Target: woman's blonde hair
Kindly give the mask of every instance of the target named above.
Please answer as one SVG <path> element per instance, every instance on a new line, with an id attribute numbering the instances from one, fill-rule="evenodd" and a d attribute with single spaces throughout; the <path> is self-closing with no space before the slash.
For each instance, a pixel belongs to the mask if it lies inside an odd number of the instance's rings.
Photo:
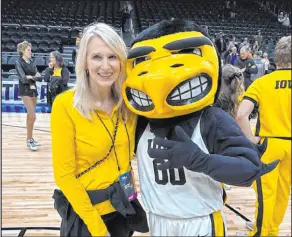
<path id="1" fill-rule="evenodd" d="M 23 56 L 23 53 L 27 47 L 31 47 L 32 49 L 32 44 L 27 41 L 24 41 L 20 43 L 17 45 L 17 51 L 20 56 Z"/>
<path id="2" fill-rule="evenodd" d="M 86 118 L 91 119 L 91 114 L 94 109 L 101 105 L 96 105 L 96 99 L 92 93 L 90 89 L 89 76 L 86 72 L 87 68 L 87 55 L 88 45 L 91 39 L 95 37 L 100 37 L 111 50 L 116 53 L 119 59 L 120 63 L 120 72 L 117 79 L 112 86 L 112 91 L 114 99 L 123 115 L 123 119 L 127 119 L 127 110 L 126 106 L 123 101 L 122 94 L 122 85 L 126 77 L 126 61 L 127 55 L 125 43 L 122 39 L 114 29 L 108 25 L 103 23 L 95 23 L 86 27 L 83 32 L 78 51 L 76 63 L 76 82 L 74 98 L 74 105 L 77 110 Z"/>
<path id="3" fill-rule="evenodd" d="M 228 64 L 222 67 L 222 82 L 219 96 L 218 97 L 218 103 L 223 110 L 228 113 L 234 118 L 236 117 L 237 112 L 239 105 L 239 98 L 243 93 L 244 92 L 243 83 L 244 78 L 242 73 L 239 68 L 236 67 L 230 64 Z"/>

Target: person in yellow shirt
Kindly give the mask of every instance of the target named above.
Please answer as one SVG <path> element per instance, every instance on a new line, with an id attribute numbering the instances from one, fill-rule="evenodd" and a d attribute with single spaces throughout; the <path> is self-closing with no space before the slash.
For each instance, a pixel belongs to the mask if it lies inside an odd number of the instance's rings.
<path id="1" fill-rule="evenodd" d="M 134 152 L 136 120 L 136 116 L 127 109 L 122 99 L 121 87 L 126 75 L 125 69 L 126 49 L 124 42 L 110 26 L 102 23 L 98 23 L 89 26 L 85 29 L 80 44 L 76 65 L 76 87 L 58 95 L 54 102 L 51 117 L 52 152 L 54 175 L 55 181 L 60 190 L 55 190 L 54 196 L 56 208 L 62 219 L 61 228 L 61 236 L 132 236 L 133 231 L 148 232 L 148 227 L 146 215 L 138 200 L 131 168 L 131 161 Z"/>
<path id="2" fill-rule="evenodd" d="M 270 173 L 260 177 L 253 185 L 257 195 L 256 205 L 255 222 L 249 236 L 277 236 L 279 232 L 279 227 L 283 220 L 288 205 L 291 182 L 291 87 L 292 83 L 291 78 L 291 36 L 280 38 L 276 45 L 275 50 L 275 62 L 277 66 L 277 70 L 258 79 L 249 87 L 239 108 L 237 116 L 237 120 L 241 128 L 247 137 L 254 143 L 258 143 L 260 138 L 268 138 L 267 143 L 267 149 L 261 160 L 265 163 L 269 163 L 275 160 L 280 159 L 279 165 Z M 253 135 L 250 126 L 248 118 L 251 112 L 255 106 L 258 106 L 258 119 L 256 127 L 255 138 Z"/>

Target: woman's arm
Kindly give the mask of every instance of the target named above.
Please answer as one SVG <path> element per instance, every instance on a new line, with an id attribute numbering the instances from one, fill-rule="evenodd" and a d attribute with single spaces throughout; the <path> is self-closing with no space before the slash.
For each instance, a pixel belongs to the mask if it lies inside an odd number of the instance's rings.
<path id="1" fill-rule="evenodd" d="M 49 67 L 48 68 L 47 67 L 45 71 L 44 80 L 45 82 L 49 82 L 50 80 L 50 78 L 53 73 L 53 69 Z"/>
<path id="2" fill-rule="evenodd" d="M 58 96 L 54 101 L 52 110 L 51 119 L 52 149 L 53 166 L 55 182 L 62 191 L 72 206 L 75 212 L 77 213 L 87 226 L 92 236 L 105 236 L 107 232 L 107 229 L 99 213 L 92 205 L 86 190 L 80 182 L 75 176 L 76 161 L 75 140 L 75 126 L 68 112 L 72 107 L 66 109 L 63 96 Z"/>
<path id="3" fill-rule="evenodd" d="M 20 81 L 24 84 L 31 84 L 31 83 L 33 79 L 33 77 L 25 74 L 25 73 L 22 67 L 20 62 L 19 61 L 18 59 L 15 64 L 15 68 L 19 77 Z"/>

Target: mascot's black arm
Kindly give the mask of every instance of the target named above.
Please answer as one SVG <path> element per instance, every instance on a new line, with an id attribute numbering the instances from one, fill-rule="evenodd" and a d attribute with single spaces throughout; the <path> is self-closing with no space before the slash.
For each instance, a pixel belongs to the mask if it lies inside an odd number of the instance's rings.
<path id="1" fill-rule="evenodd" d="M 269 166 L 263 164 L 260 160 L 261 152 L 259 152 L 258 147 L 250 142 L 245 136 L 234 119 L 222 110 L 215 107 L 209 107 L 203 113 L 201 121 L 201 133 L 204 141 L 210 153 L 205 161 L 205 170 L 202 172 L 218 181 L 223 182 L 227 184 L 239 186 L 249 186 L 262 175 L 272 169 L 276 164 Z"/>
<path id="2" fill-rule="evenodd" d="M 189 170 L 197 172 L 201 172 L 220 182 L 232 185 L 241 186 L 249 186 L 262 175 L 270 171 L 277 166 L 278 161 L 268 164 L 263 164 L 260 159 L 266 148 L 266 142 L 262 145 L 255 145 L 248 140 L 243 133 L 233 118 L 219 108 L 213 107 L 209 107 L 204 110 L 201 118 L 200 127 L 201 135 L 210 154 L 206 153 L 195 143 L 190 138 L 194 131 L 198 120 L 197 116 L 176 125 L 175 130 L 176 138 L 168 140 L 157 136 L 153 140 L 154 146 L 148 149 L 148 153 L 150 157 L 157 160 L 157 169 L 162 170 L 174 168 L 180 168 L 184 167 Z"/>

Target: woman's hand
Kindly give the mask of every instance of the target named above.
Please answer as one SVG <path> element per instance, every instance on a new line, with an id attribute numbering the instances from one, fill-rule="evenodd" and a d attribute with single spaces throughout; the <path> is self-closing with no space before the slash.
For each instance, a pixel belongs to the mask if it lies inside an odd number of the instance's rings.
<path id="1" fill-rule="evenodd" d="M 33 76 L 29 75 L 25 77 L 28 79 L 33 80 L 34 80 Z"/>
<path id="2" fill-rule="evenodd" d="M 110 237 L 111 236 L 109 232 L 107 232 L 105 236 L 106 237 Z"/>

